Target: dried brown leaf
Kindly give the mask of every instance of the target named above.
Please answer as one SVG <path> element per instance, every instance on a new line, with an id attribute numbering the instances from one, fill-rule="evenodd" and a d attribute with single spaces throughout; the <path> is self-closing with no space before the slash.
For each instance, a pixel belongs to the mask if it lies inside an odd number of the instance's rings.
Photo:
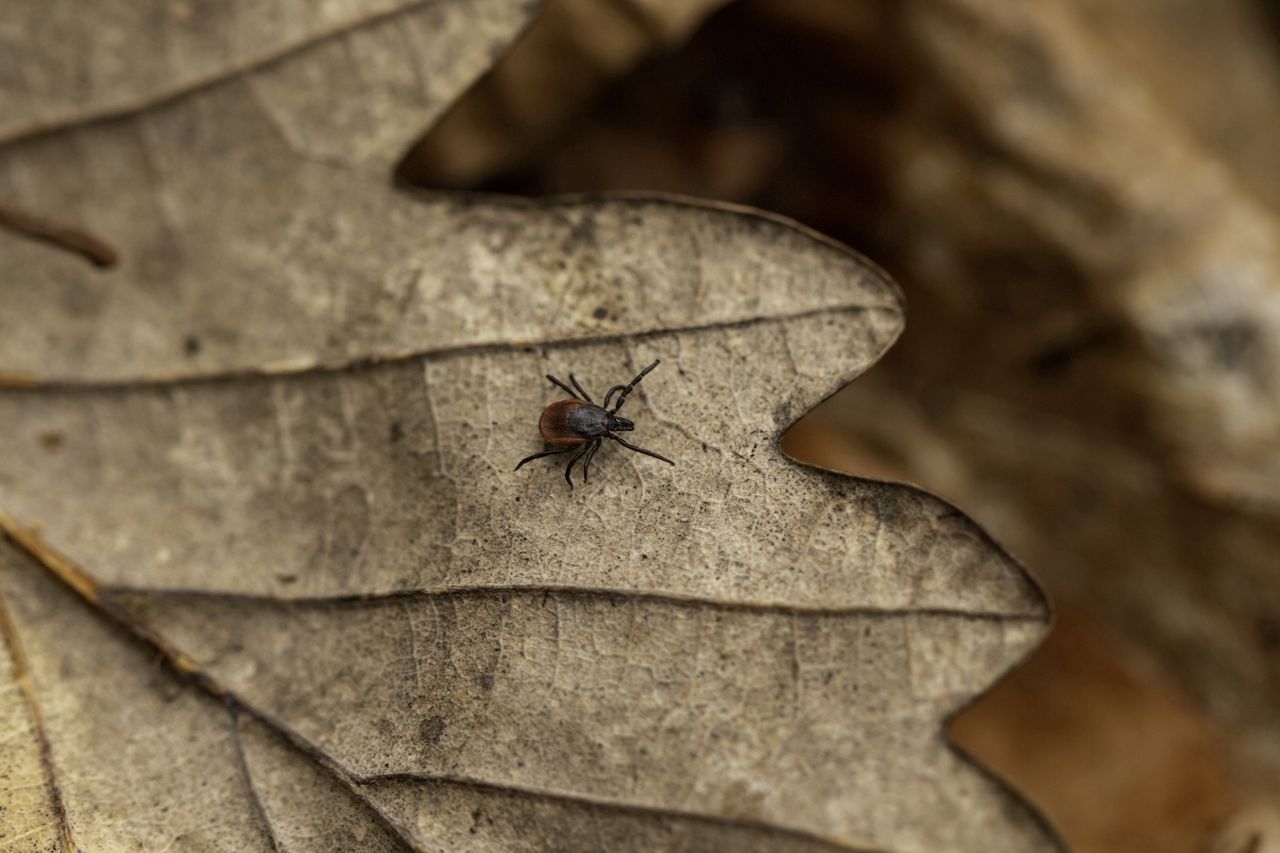
<path id="1" fill-rule="evenodd" d="M 876 360 L 902 330 L 902 305 L 895 286 L 868 261 L 796 227 L 752 212 L 658 199 L 583 199 L 543 205 L 401 194 L 385 184 L 388 140 L 408 128 L 407 104 L 436 103 L 413 83 L 402 100 L 397 76 L 414 52 L 391 17 L 146 110 L 10 145 L 1 168 L 23 205 L 45 215 L 62 210 L 118 242 L 122 264 L 104 275 L 48 247 L 5 240 L 0 249 L 20 270 L 0 347 L 0 371 L 28 379 L 0 390 L 0 590 L 8 651 L 0 713 L 16 722 L 0 791 L 9 831 L 80 848 L 615 850 L 1049 849 L 1055 841 L 1033 810 L 946 744 L 942 721 L 1025 655 L 1047 629 L 1047 605 L 1029 577 L 965 516 L 927 493 L 797 467 L 777 449 L 782 429 Z M 609 447 L 572 496 L 552 463 L 512 472 L 514 461 L 537 448 L 536 413 L 553 398 L 541 374 L 574 370 L 596 390 L 657 357 L 664 361 L 628 403 L 643 443 L 679 460 L 674 468 Z M 452 10 L 432 33 L 444 79 L 474 77 L 493 46 L 519 29 L 490 6 Z M 354 102 L 341 98 L 354 68 L 367 91 Z"/>

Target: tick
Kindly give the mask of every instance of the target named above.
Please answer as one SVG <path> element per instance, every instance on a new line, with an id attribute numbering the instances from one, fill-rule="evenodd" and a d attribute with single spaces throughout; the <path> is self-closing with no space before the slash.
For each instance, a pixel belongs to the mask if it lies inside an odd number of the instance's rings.
<path id="1" fill-rule="evenodd" d="M 575 451 L 563 473 L 572 492 L 571 471 L 578 460 L 583 459 L 583 483 L 588 482 L 589 464 L 605 438 L 609 439 L 632 451 L 652 457 L 673 465 L 673 461 L 657 453 L 634 445 L 621 438 L 616 432 L 634 431 L 634 422 L 617 415 L 631 391 L 661 362 L 656 359 L 626 385 L 615 385 L 607 391 L 602 406 L 596 404 L 571 372 L 569 378 L 573 388 L 551 375 L 545 376 L 549 381 L 570 394 L 571 398 L 553 402 L 544 409 L 539 420 L 539 430 L 546 443 L 554 447 L 529 456 L 519 462 L 515 470 L 538 458 Z M 618 396 L 611 410 L 608 405 L 616 392 Z"/>

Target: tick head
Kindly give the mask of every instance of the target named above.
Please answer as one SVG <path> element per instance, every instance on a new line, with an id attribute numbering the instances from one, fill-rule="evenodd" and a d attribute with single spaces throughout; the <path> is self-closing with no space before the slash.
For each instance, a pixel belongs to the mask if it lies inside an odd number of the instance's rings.
<path id="1" fill-rule="evenodd" d="M 634 423 L 628 419 L 616 416 L 610 416 L 609 425 L 609 430 L 614 432 L 625 431 L 634 431 Z"/>

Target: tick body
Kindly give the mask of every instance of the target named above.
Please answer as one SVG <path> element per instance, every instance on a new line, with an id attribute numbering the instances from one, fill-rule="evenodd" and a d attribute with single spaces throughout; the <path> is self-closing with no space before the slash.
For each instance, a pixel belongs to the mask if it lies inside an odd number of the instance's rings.
<path id="1" fill-rule="evenodd" d="M 539 420 L 539 430 L 543 438 L 553 448 L 530 455 L 517 464 L 516 470 L 532 460 L 547 456 L 576 451 L 566 467 L 564 476 L 572 491 L 571 471 L 577 462 L 583 459 L 583 483 L 588 481 L 590 463 L 605 438 L 612 440 L 633 451 L 675 465 L 671 460 L 654 452 L 635 446 L 615 433 L 635 430 L 633 422 L 617 414 L 636 385 L 661 362 L 656 361 L 643 369 L 629 384 L 612 386 L 605 395 L 603 405 L 596 405 L 574 376 L 570 374 L 571 387 L 555 377 L 548 374 L 547 379 L 570 394 L 571 398 L 553 402 L 544 409 Z M 616 392 L 618 396 L 612 410 L 608 407 Z"/>

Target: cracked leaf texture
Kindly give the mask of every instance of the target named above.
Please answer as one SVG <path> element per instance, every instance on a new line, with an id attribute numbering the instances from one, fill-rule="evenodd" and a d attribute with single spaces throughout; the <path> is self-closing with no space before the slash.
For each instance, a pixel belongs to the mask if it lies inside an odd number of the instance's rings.
<path id="1" fill-rule="evenodd" d="M 963 514 L 928 493 L 800 467 L 780 454 L 778 436 L 794 419 L 869 367 L 901 332 L 904 314 L 897 288 L 869 262 L 796 226 L 753 212 L 657 198 L 569 199 L 539 204 L 401 192 L 385 179 L 395 155 L 522 27 L 526 3 L 400 4 L 334 33 L 272 30 L 234 57 L 211 49 L 181 79 L 204 81 L 191 90 L 140 77 L 129 85 L 156 103 L 103 118 L 113 105 L 77 100 L 77 126 L 28 135 L 0 149 L 0 181 L 27 210 L 74 219 L 115 243 L 123 263 L 105 274 L 47 246 L 0 240 L 0 259 L 13 271 L 0 333 L 0 622 L 6 647 L 0 655 L 0 849 L 475 850 L 1033 850 L 1057 844 L 1033 809 L 946 744 L 943 721 L 1029 652 L 1047 630 L 1047 604 L 1027 575 Z M 557 395 L 541 376 L 572 371 L 597 393 L 662 359 L 628 403 L 637 442 L 677 459 L 675 468 L 608 446 L 596 458 L 591 482 L 568 494 L 556 459 L 510 470 L 539 446 L 536 414 Z"/>

